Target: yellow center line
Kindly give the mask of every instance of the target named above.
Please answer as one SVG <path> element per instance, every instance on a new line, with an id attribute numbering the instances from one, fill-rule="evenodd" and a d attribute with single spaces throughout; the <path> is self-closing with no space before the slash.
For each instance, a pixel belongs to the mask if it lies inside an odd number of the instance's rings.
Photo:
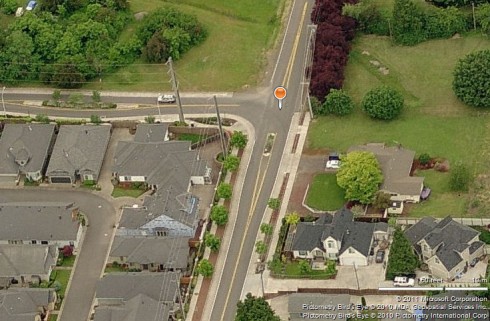
<path id="1" fill-rule="evenodd" d="M 232 280 L 235 279 L 239 261 L 243 250 L 244 244 L 245 239 L 249 229 L 250 224 L 258 202 L 259 196 L 261 192 L 266 175 L 269 165 L 274 145 L 273 145 L 269 154 L 265 169 L 262 175 L 262 178 L 260 182 L 259 187 L 257 184 L 259 180 L 261 163 L 264 156 L 262 156 L 259 165 L 259 171 L 253 193 L 254 196 L 252 200 L 252 205 L 248 217 L 245 230 L 241 240 L 240 247 L 237 259 L 235 263 L 234 270 L 232 276 Z M 228 290 L 223 310 L 220 320 L 224 321 L 224 317 L 231 293 L 233 283 L 231 283 Z M 257 187 L 259 188 L 257 192 Z"/>
<path id="2" fill-rule="evenodd" d="M 308 3 L 305 3 L 301 19 L 300 24 L 298 31 L 296 35 L 295 41 L 293 45 L 292 54 L 288 63 L 288 65 L 283 81 L 283 86 L 287 88 L 289 84 L 290 79 L 292 72 L 292 66 L 293 66 L 299 43 L 299 41 L 301 34 L 306 14 L 307 8 Z"/>

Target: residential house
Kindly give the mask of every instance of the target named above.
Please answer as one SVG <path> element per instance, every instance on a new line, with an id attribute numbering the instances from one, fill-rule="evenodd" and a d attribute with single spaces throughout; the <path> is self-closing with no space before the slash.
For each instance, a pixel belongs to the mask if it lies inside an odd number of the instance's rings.
<path id="1" fill-rule="evenodd" d="M 134 142 L 147 143 L 156 143 L 166 141 L 170 140 L 169 139 L 168 129 L 169 125 L 168 123 L 163 123 L 149 124 L 143 123 L 138 125 L 135 133 Z"/>
<path id="2" fill-rule="evenodd" d="M 0 138 L 0 181 L 9 182 L 14 182 L 19 181 L 21 174 L 31 181 L 38 181 L 42 179 L 45 172 L 50 152 L 54 138 L 55 124 L 28 124 L 6 124 Z"/>
<path id="3" fill-rule="evenodd" d="M 49 179 L 50 183 L 61 183 L 74 184 L 78 179 L 82 182 L 96 182 L 98 179 L 110 138 L 111 132 L 111 125 L 107 124 L 101 125 L 61 125 L 51 157 L 46 174 Z"/>
<path id="4" fill-rule="evenodd" d="M 42 281 L 48 281 L 52 270 L 56 265 L 59 253 L 56 246 L 22 244 L 24 245 L 0 245 L 0 278 L 9 278 L 12 280 L 16 280 L 21 285 L 32 283 L 38 284 Z"/>
<path id="5" fill-rule="evenodd" d="M 53 289 L 31 288 L 11 288 L 7 290 L 0 290 L 0 321 L 48 321 L 50 313 L 54 308 L 57 298 L 56 293 Z"/>
<path id="6" fill-rule="evenodd" d="M 129 316 L 123 320 L 133 321 L 146 320 L 151 316 L 150 320 L 154 319 L 158 310 L 158 320 L 168 320 L 179 309 L 180 273 L 176 272 L 154 273 L 142 273 L 111 273 L 106 275 L 98 282 L 96 291 L 94 320 L 99 321 L 106 321 L 121 320 L 120 315 Z"/>
<path id="7" fill-rule="evenodd" d="M 296 231 L 293 235 L 291 248 L 294 258 L 298 258 L 324 261 L 325 259 L 338 260 L 340 265 L 345 265 L 364 266 L 368 265 L 368 258 L 375 239 L 386 239 L 388 230 L 386 223 L 375 223 L 357 222 L 353 221 L 354 215 L 350 210 L 343 208 L 332 215 L 328 214 L 324 214 L 317 220 L 313 222 L 301 222 L 297 224 Z"/>
<path id="8" fill-rule="evenodd" d="M 39 202 L 23 202 L 13 203 L 0 203 L 0 244 L 29 244 L 54 245 L 61 248 L 67 245 L 72 246 L 76 252 L 82 233 L 82 227 L 78 220 L 79 210 L 73 203 Z"/>
<path id="9" fill-rule="evenodd" d="M 484 254 L 484 248 L 485 244 L 479 240 L 480 232 L 455 221 L 449 216 L 438 222 L 433 217 L 426 217 L 404 231 L 404 233 L 413 246 L 415 251 L 423 262 L 427 264 L 430 272 L 434 277 L 441 278 L 445 280 L 452 280 L 465 272 L 470 262 L 475 258 Z"/>
<path id="10" fill-rule="evenodd" d="M 424 186 L 424 177 L 418 177 L 410 176 L 412 166 L 415 155 L 415 152 L 398 146 L 391 147 L 385 146 L 385 144 L 372 143 L 366 145 L 351 147 L 347 152 L 360 151 L 365 151 L 373 153 L 376 157 L 380 165 L 383 174 L 384 180 L 379 189 L 391 195 L 391 200 L 396 201 L 418 203 Z"/>
<path id="11" fill-rule="evenodd" d="M 449 290 L 449 292 L 433 295 L 433 301 L 429 302 L 424 312 L 426 316 L 423 320 L 436 321 L 465 321 L 469 320 L 476 321 L 486 321 L 490 320 L 490 316 L 489 309 L 483 305 L 482 300 L 483 299 L 472 295 L 468 295 L 461 291 L 453 291 Z M 445 304 L 441 304 L 442 301 Z"/>
<path id="12" fill-rule="evenodd" d="M 394 200 L 390 201 L 390 206 L 385 210 L 387 214 L 394 215 L 399 215 L 403 213 L 404 205 L 405 204 L 401 201 L 392 201 Z"/>
<path id="13" fill-rule="evenodd" d="M 345 314 L 340 316 L 343 309 L 346 313 L 352 313 L 350 299 L 350 295 L 346 294 L 332 294 L 310 293 L 293 293 L 288 296 L 288 303 L 289 321 L 298 321 L 312 319 L 321 319 L 346 320 Z M 339 310 L 339 306 L 344 307 Z"/>
<path id="14" fill-rule="evenodd" d="M 198 198 L 188 193 L 184 193 L 178 194 L 178 191 L 170 186 L 167 191 L 159 190 L 155 194 L 146 197 L 142 207 L 136 207 L 123 208 L 122 216 L 115 234 L 123 236 L 158 236 L 183 237 L 194 238 L 199 224 L 198 213 L 198 208 L 199 202 Z"/>
<path id="15" fill-rule="evenodd" d="M 189 250 L 189 237 L 161 237 L 139 236 L 116 236 L 113 242 L 110 252 L 108 262 L 116 262 L 131 269 L 138 269 L 144 271 L 160 272 L 163 271 L 186 271 L 188 262 Z"/>
<path id="16" fill-rule="evenodd" d="M 154 143 L 131 142 L 121 141 L 116 148 L 113 171 L 113 175 L 121 184 L 142 183 L 146 184 L 149 188 L 154 189 L 162 188 L 169 185 L 168 181 L 183 181 L 187 182 L 187 188 L 184 190 L 188 191 L 190 184 L 198 185 L 211 183 L 211 168 L 207 166 L 206 161 L 199 159 L 198 151 L 190 150 L 190 141 L 173 141 Z"/>

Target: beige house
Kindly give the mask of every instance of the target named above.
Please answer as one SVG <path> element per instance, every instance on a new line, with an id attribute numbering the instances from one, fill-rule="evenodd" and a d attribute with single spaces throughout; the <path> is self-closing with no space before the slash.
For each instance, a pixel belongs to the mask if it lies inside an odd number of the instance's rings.
<path id="1" fill-rule="evenodd" d="M 412 166 L 415 155 L 414 151 L 405 149 L 400 146 L 389 147 L 379 143 L 371 143 L 364 145 L 352 147 L 347 152 L 358 151 L 365 151 L 373 153 L 376 157 L 380 165 L 383 174 L 384 180 L 380 188 L 380 190 L 391 195 L 391 200 L 404 202 L 415 203 L 420 202 L 420 198 L 423 188 L 424 177 L 418 177 L 410 176 Z"/>
<path id="2" fill-rule="evenodd" d="M 405 234 L 414 247 L 415 251 L 423 262 L 427 264 L 432 275 L 445 280 L 452 280 L 466 271 L 471 261 L 476 258 L 484 254 L 484 250 L 485 244 L 479 240 L 480 232 L 456 222 L 449 216 L 439 222 L 433 218 L 429 217 L 424 218 L 406 230 Z"/>
<path id="3" fill-rule="evenodd" d="M 338 260 L 340 265 L 347 265 L 364 266 L 368 265 L 368 259 L 374 240 L 379 240 L 386 239 L 388 234 L 388 225 L 385 223 L 377 223 L 355 222 L 353 219 L 353 213 L 344 207 L 333 215 L 328 214 L 324 214 L 316 222 L 301 222 L 298 224 L 292 240 L 287 240 L 285 244 L 291 244 L 290 248 L 284 250 L 292 252 L 293 257 L 299 259 L 308 259 L 313 261 Z"/>

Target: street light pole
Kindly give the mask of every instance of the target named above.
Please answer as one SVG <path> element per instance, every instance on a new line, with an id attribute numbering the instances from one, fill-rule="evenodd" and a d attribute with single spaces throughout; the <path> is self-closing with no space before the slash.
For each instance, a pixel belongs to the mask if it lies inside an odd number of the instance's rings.
<path id="1" fill-rule="evenodd" d="M 7 117 L 6 109 L 4 99 L 4 92 L 6 88 L 7 87 L 3 86 L 2 91 L 1 100 L 2 98 L 2 104 L 3 108 L 4 116 Z"/>

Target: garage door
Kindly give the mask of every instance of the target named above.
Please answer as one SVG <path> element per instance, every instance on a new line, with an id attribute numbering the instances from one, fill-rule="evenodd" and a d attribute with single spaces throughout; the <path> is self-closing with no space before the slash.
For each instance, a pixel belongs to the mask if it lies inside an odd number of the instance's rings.
<path id="1" fill-rule="evenodd" d="M 366 265 L 366 261 L 364 258 L 356 257 L 346 257 L 342 258 L 342 256 L 339 260 L 341 265 L 355 266 L 354 265 L 354 264 L 357 266 L 364 266 Z"/>
<path id="2" fill-rule="evenodd" d="M 66 183 L 70 184 L 71 182 L 71 178 L 69 177 L 51 177 L 51 183 Z"/>

